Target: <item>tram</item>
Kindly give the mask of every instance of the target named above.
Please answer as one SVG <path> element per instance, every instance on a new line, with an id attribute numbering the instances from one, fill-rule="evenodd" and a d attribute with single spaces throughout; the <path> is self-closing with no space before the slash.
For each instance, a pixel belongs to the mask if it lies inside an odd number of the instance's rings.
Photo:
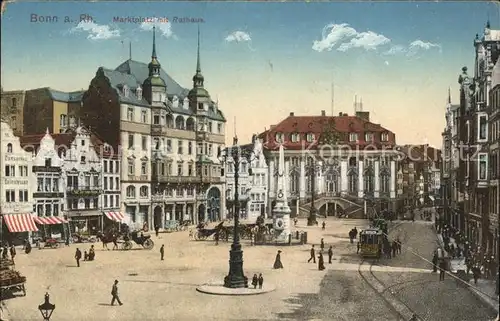
<path id="1" fill-rule="evenodd" d="M 360 248 L 360 253 L 362 257 L 375 258 L 380 258 L 382 249 L 383 238 L 384 234 L 381 229 L 377 228 L 369 228 L 361 231 L 359 236 Z"/>

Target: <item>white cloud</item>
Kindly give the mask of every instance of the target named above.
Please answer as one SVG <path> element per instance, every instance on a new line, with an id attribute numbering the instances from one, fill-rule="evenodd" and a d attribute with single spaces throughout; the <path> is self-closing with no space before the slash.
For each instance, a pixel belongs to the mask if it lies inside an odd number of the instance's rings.
<path id="1" fill-rule="evenodd" d="M 80 21 L 78 25 L 70 30 L 70 32 L 88 32 L 87 38 L 90 40 L 105 40 L 118 37 L 120 36 L 120 29 L 113 29 L 107 25 L 99 25 L 93 22 L 87 21 Z"/>
<path id="2" fill-rule="evenodd" d="M 234 31 L 225 38 L 225 41 L 228 42 L 249 42 L 252 40 L 250 35 L 248 33 L 241 31 Z"/>
<path id="3" fill-rule="evenodd" d="M 408 50 L 403 46 L 401 45 L 394 45 L 386 52 L 383 54 L 390 55 L 394 55 L 404 53 Z"/>
<path id="4" fill-rule="evenodd" d="M 173 32 L 171 23 L 168 21 L 159 20 L 158 18 L 154 18 L 152 22 L 148 21 L 143 22 L 140 24 L 140 28 L 144 31 L 152 31 L 153 27 L 156 27 L 156 31 L 157 29 L 161 34 L 163 36 L 166 38 L 172 38 L 176 39 L 177 38 L 175 34 Z"/>
<path id="5" fill-rule="evenodd" d="M 330 24 L 324 27 L 322 33 L 322 39 L 314 41 L 313 44 L 312 49 L 319 52 L 327 51 L 331 51 L 335 45 L 353 37 L 357 35 L 357 31 L 345 23 L 341 24 Z"/>
<path id="6" fill-rule="evenodd" d="M 388 66 L 390 63 L 387 61 L 385 61 L 384 64 Z"/>
<path id="7" fill-rule="evenodd" d="M 345 52 L 353 48 L 362 48 L 366 50 L 376 50 L 380 46 L 388 44 L 391 40 L 384 36 L 371 31 L 366 31 L 368 32 L 363 32 L 359 33 L 347 43 L 344 43 L 336 50 Z"/>
<path id="8" fill-rule="evenodd" d="M 411 43 L 410 43 L 409 47 L 410 49 L 414 48 L 418 48 L 426 50 L 428 50 L 432 48 L 440 48 L 440 45 L 438 44 L 434 44 L 429 42 L 425 42 L 421 40 L 416 40 Z"/>

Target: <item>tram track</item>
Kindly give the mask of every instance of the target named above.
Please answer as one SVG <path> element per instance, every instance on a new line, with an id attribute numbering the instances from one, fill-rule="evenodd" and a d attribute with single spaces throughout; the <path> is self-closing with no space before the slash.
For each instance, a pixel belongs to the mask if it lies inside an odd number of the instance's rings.
<path id="1" fill-rule="evenodd" d="M 358 267 L 358 273 L 363 280 L 384 302 L 390 311 L 400 320 L 410 320 L 413 315 L 417 316 L 418 320 L 425 320 L 414 311 L 404 302 L 398 299 L 391 293 L 391 289 L 396 286 L 399 286 L 416 282 L 414 281 L 401 282 L 387 287 L 378 277 L 376 277 L 372 269 L 374 265 L 378 265 L 378 259 L 367 260 L 363 258 Z M 387 237 L 389 232 L 404 224 L 401 222 L 387 229 Z M 365 264 L 369 264 L 366 275 L 365 271 L 362 267 L 367 265 Z M 407 239 L 408 235 L 405 235 L 405 239 Z"/>

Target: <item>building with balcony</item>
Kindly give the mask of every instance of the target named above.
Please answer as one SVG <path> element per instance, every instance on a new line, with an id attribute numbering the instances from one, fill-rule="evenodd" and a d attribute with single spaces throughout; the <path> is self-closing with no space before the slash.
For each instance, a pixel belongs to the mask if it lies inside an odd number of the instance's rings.
<path id="1" fill-rule="evenodd" d="M 9 124 L 13 131 L 16 136 L 21 136 L 23 133 L 23 118 L 24 116 L 23 109 L 25 97 L 25 91 L 21 90 L 9 91 L 3 91 L 2 87 L 1 93 L 0 114 L 4 120 Z"/>
<path id="2" fill-rule="evenodd" d="M 373 215 L 367 209 L 383 209 L 396 210 L 396 176 L 399 151 L 395 150 L 395 137 L 394 133 L 378 124 L 370 122 L 369 112 L 363 111 L 361 103 L 355 102 L 355 116 L 350 116 L 344 112 L 335 117 L 327 116 L 323 110 L 320 116 L 297 116 L 292 112 L 288 117 L 258 136 L 263 139 L 264 146 L 269 152 L 269 199 L 268 216 L 273 208 L 276 196 L 274 191 L 277 183 L 277 163 L 279 144 L 285 145 L 285 168 L 289 177 L 289 198 L 293 216 L 305 216 L 309 214 L 313 193 L 315 198 L 314 205 L 321 215 L 335 215 L 344 214 L 353 217 L 365 217 Z"/>
<path id="3" fill-rule="evenodd" d="M 47 130 L 46 134 L 40 135 L 28 135 L 20 137 L 21 145 L 25 151 L 33 153 L 33 161 L 32 172 L 37 185 L 32 194 L 33 202 L 33 214 L 43 219 L 48 218 L 52 218 L 48 222 L 53 222 L 48 226 L 44 226 L 44 231 L 50 233 L 65 235 L 67 231 L 63 230 L 66 226 L 61 223 L 65 221 L 64 214 L 64 207 L 66 186 L 64 185 L 65 177 L 65 172 L 63 169 L 63 159 L 60 155 L 69 148 L 73 137 L 69 134 L 57 134 L 51 135 Z"/>
<path id="4" fill-rule="evenodd" d="M 69 129 L 75 129 L 81 125 L 79 118 L 79 114 L 81 106 L 81 101 L 84 91 L 64 92 L 46 87 L 36 89 L 26 90 L 25 95 L 23 109 L 23 135 L 44 134 L 48 127 L 50 133 L 62 133 Z"/>
<path id="5" fill-rule="evenodd" d="M 224 145 L 225 117 L 204 87 L 204 78 L 201 72 L 199 45 L 196 73 L 193 79 L 193 89 L 183 88 L 163 70 L 156 52 L 155 32 L 153 28 L 153 46 L 150 64 L 146 64 L 129 59 L 112 70 L 100 67 L 83 98 L 83 106 L 81 110 L 81 118 L 86 125 L 90 126 L 116 150 L 120 150 L 122 199 L 124 203 L 122 210 L 133 224 L 164 227 L 165 222 L 173 220 L 194 222 L 221 218 L 221 208 L 223 208 L 221 170 L 217 157 L 218 147 Z"/>
<path id="6" fill-rule="evenodd" d="M 64 181 L 63 185 L 66 191 L 66 204 L 65 209 L 67 217 L 71 220 L 71 227 L 77 231 L 88 232 L 94 234 L 102 229 L 103 225 L 103 210 L 101 202 L 102 186 L 102 163 L 101 158 L 97 151 L 101 147 L 92 138 L 92 133 L 84 127 L 80 127 L 73 131 L 65 133 L 73 138 L 68 146 L 68 149 L 62 152 L 61 157 L 63 161 Z"/>
<path id="7" fill-rule="evenodd" d="M 1 121 L 0 143 L 1 153 L 0 159 L 1 177 L 0 213 L 2 220 L 2 239 L 10 243 L 20 243 L 34 232 L 38 231 L 32 216 L 33 206 L 32 194 L 34 190 L 32 175 L 32 165 L 33 163 L 32 154 L 23 150 L 20 143 L 19 137 L 15 136 L 8 123 Z"/>
<path id="8" fill-rule="evenodd" d="M 251 155 L 249 161 L 246 159 L 240 159 L 239 170 L 239 178 L 238 183 L 239 187 L 238 196 L 241 212 L 240 219 L 255 223 L 258 216 L 262 215 L 266 218 L 272 218 L 272 216 L 268 216 L 267 208 L 268 192 L 268 167 L 264 152 L 263 144 L 261 139 L 254 135 L 252 144 L 244 145 L 239 147 L 245 150 Z M 226 184 L 225 195 L 227 210 L 227 218 L 233 217 L 234 213 L 235 173 L 234 160 L 228 156 L 225 171 L 225 178 Z"/>

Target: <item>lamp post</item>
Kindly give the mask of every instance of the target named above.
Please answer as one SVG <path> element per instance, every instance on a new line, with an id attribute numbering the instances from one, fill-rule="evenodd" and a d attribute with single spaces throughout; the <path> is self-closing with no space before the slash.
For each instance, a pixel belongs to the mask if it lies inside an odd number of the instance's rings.
<path id="1" fill-rule="evenodd" d="M 55 309 L 55 305 L 50 303 L 49 299 L 50 299 L 49 295 L 50 294 L 46 293 L 44 299 L 44 303 L 40 305 L 39 306 L 38 308 L 42 315 L 44 321 L 49 321 L 52 314 Z"/>
<path id="2" fill-rule="evenodd" d="M 229 273 L 224 279 L 224 287 L 231 288 L 248 288 L 248 278 L 244 275 L 243 268 L 243 252 L 241 248 L 239 230 L 239 217 L 240 213 L 239 190 L 239 163 L 242 157 L 250 161 L 250 154 L 240 149 L 237 145 L 238 141 L 235 136 L 233 139 L 233 146 L 223 151 L 218 147 L 218 157 L 221 163 L 226 163 L 227 157 L 231 157 L 234 164 L 234 181 L 235 185 L 234 194 L 234 220 L 233 241 L 231 246 L 229 264 Z"/>

